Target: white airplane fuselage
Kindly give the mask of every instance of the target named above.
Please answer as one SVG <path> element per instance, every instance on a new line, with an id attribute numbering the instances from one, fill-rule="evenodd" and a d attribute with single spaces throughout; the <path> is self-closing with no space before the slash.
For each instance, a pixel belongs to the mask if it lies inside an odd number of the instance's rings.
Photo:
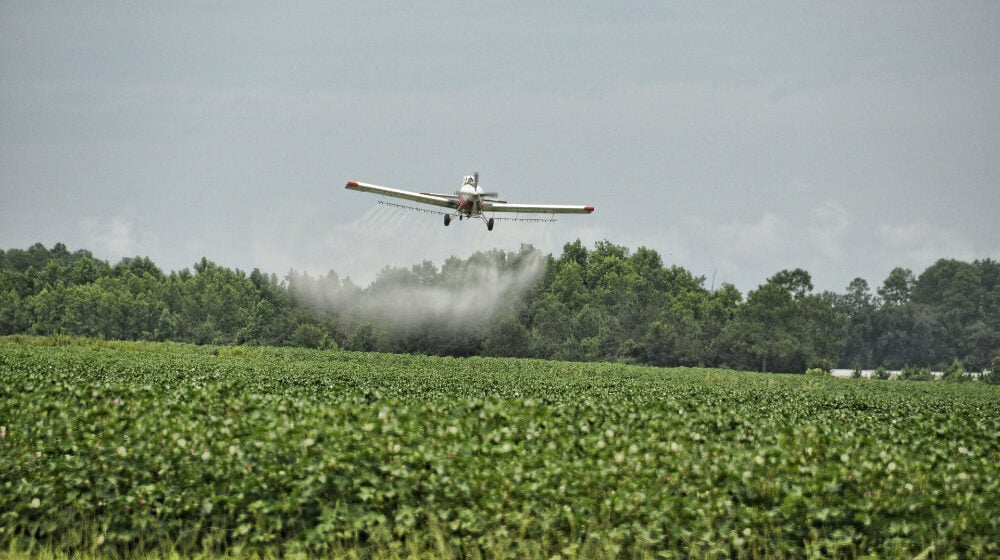
<path id="1" fill-rule="evenodd" d="M 464 184 L 457 193 L 459 198 L 458 205 L 458 210 L 467 217 L 479 215 L 482 211 L 482 204 L 483 192 L 482 188 L 474 185 Z"/>

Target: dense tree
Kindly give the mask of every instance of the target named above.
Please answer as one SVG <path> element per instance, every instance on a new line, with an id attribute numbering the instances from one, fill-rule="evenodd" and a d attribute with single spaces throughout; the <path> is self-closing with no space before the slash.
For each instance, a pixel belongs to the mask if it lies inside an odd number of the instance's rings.
<path id="1" fill-rule="evenodd" d="M 820 365 L 829 368 L 837 359 L 838 336 L 844 317 L 836 311 L 829 296 L 811 294 L 812 284 L 810 275 L 802 269 L 781 271 L 770 278 L 768 282 L 748 294 L 746 303 L 739 307 L 734 318 L 725 326 L 722 336 L 737 367 L 765 371 L 804 372 L 807 367 Z"/>
<path id="2" fill-rule="evenodd" d="M 834 309 L 845 317 L 844 330 L 841 336 L 843 347 L 840 356 L 840 363 L 853 365 L 860 364 L 873 364 L 873 348 L 871 343 L 876 331 L 876 315 L 880 301 L 871 292 L 868 282 L 861 278 L 855 278 L 847 287 L 846 293 L 835 298 Z"/>
<path id="3" fill-rule="evenodd" d="M 1000 265 L 991 259 L 969 263 L 948 259 L 941 259 L 924 271 L 914 283 L 910 304 L 920 309 L 927 318 L 927 327 L 934 345 L 926 359 L 939 359 L 947 355 L 977 369 L 986 368 L 1000 344 L 1000 325 L 996 312 L 1000 307 Z M 940 366 L 950 361 L 946 359 Z"/>
<path id="4" fill-rule="evenodd" d="M 532 334 L 526 326 L 527 307 L 522 303 L 517 303 L 507 310 L 501 313 L 494 319 L 483 343 L 483 352 L 491 356 L 510 357 L 530 357 L 533 347 Z"/>
<path id="5" fill-rule="evenodd" d="M 897 267 L 891 271 L 878 292 L 884 303 L 889 306 L 899 306 L 908 303 L 915 281 L 911 270 Z"/>
<path id="6" fill-rule="evenodd" d="M 72 252 L 61 243 L 0 251 L 0 333 L 68 334 L 139 340 L 174 340 L 200 343 L 290 345 L 468 356 L 479 354 L 583 360 L 621 361 L 655 365 L 702 365 L 800 373 L 811 367 L 905 367 L 908 378 L 924 378 L 928 367 L 952 372 L 949 379 L 968 379 L 957 371 L 983 371 L 1000 358 L 1000 264 L 989 259 L 971 263 L 943 258 L 917 276 L 905 268 L 893 268 L 875 295 L 865 279 L 855 278 L 843 294 L 813 293 L 812 277 L 803 269 L 781 270 L 744 297 L 732 284 L 706 290 L 705 280 L 680 267 L 665 265 L 658 252 L 641 246 L 637 251 L 602 240 L 589 250 L 578 240 L 566 244 L 557 258 L 526 246 L 515 252 L 493 251 L 477 253 L 464 260 L 452 256 L 439 267 L 427 260 L 408 268 L 386 268 L 364 289 L 331 271 L 320 277 L 291 271 L 282 279 L 255 269 L 248 275 L 201 258 L 192 268 L 166 274 L 147 257 L 125 258 L 112 266 L 84 250 Z"/>

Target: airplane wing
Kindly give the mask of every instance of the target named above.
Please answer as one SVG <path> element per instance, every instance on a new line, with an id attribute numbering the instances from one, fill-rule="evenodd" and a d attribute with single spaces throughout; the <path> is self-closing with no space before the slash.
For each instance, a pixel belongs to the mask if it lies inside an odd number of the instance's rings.
<path id="1" fill-rule="evenodd" d="M 422 203 L 449 208 L 455 208 L 457 205 L 458 198 L 454 196 L 426 193 L 421 193 L 385 187 L 352 181 L 350 181 L 345 185 L 347 189 L 377 194 L 409 200 L 415 202 Z"/>
<path id="2" fill-rule="evenodd" d="M 535 213 L 584 213 L 588 214 L 594 211 L 595 206 L 559 205 L 518 204 L 499 202 L 485 202 L 483 206 L 483 211 L 502 212 Z"/>

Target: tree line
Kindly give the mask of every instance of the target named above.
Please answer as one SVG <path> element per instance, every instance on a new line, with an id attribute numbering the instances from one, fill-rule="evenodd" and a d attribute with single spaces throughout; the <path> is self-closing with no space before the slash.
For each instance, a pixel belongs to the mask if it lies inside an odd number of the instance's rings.
<path id="1" fill-rule="evenodd" d="M 249 273 L 222 267 L 204 258 L 190 269 L 165 273 L 147 257 L 126 258 L 113 265 L 85 250 L 69 251 L 63 243 L 0 251 L 0 334 L 63 334 L 121 339 L 223 344 L 285 345 L 462 356 L 483 355 L 622 362 L 663 366 L 704 366 L 800 374 L 810 368 L 927 368 L 972 371 L 990 370 L 1000 353 L 1000 263 L 989 259 L 970 262 L 942 258 L 918 275 L 898 267 L 875 289 L 858 277 L 841 293 L 815 292 L 809 272 L 801 269 L 779 271 L 745 296 L 731 283 L 707 289 L 704 278 L 679 267 L 665 265 L 657 251 L 642 247 L 635 251 L 603 240 L 588 249 L 578 240 L 565 245 L 560 256 L 544 255 L 527 244 L 514 253 L 497 250 L 473 254 L 469 259 L 449 258 L 439 267 L 429 261 L 407 268 L 386 267 L 368 287 L 361 287 L 331 271 L 319 277 L 292 270 L 282 278 L 256 269 Z"/>

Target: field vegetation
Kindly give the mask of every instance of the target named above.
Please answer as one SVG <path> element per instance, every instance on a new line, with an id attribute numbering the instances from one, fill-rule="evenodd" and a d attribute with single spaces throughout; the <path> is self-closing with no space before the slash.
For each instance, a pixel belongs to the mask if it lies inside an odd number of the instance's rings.
<path id="1" fill-rule="evenodd" d="M 765 375 L 704 368 L 656 368 L 627 365 L 500 358 L 456 358 L 343 351 L 17 336 L 0 338 L 0 552 L 13 555 L 133 557 L 140 554 L 254 556 L 452 557 L 981 558 L 1000 556 L 1000 388 L 980 383 L 934 384 L 792 375 Z"/>

